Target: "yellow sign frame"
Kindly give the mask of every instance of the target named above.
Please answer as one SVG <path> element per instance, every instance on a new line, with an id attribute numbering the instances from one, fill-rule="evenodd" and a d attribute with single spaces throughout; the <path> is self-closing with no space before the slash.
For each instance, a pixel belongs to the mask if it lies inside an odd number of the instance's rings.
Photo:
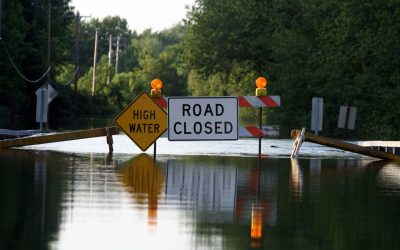
<path id="1" fill-rule="evenodd" d="M 164 109 L 157 104 L 146 92 L 143 92 L 138 96 L 120 112 L 114 120 L 114 122 L 142 151 L 146 151 L 168 128 L 168 116 Z"/>

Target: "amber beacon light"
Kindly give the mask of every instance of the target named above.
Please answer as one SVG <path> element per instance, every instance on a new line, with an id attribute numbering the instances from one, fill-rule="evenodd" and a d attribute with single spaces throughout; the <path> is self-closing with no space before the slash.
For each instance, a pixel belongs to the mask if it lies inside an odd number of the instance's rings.
<path id="1" fill-rule="evenodd" d="M 256 91 L 256 96 L 266 96 L 267 94 L 266 86 L 268 85 L 268 82 L 266 78 L 262 77 L 258 77 L 256 80 L 256 84 L 257 88 Z"/>
<path id="2" fill-rule="evenodd" d="M 159 79 L 155 79 L 151 81 L 151 88 L 152 88 L 151 92 L 151 96 L 154 97 L 161 97 L 161 91 L 163 84 L 161 80 Z"/>

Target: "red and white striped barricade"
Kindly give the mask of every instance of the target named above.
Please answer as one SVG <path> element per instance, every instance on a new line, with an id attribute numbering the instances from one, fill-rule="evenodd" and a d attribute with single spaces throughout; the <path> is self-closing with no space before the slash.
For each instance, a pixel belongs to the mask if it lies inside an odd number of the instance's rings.
<path id="1" fill-rule="evenodd" d="M 280 101 L 280 96 L 259 96 L 261 97 L 253 96 L 238 96 L 239 107 L 246 108 L 266 108 L 279 107 L 281 102 Z M 261 129 L 257 126 L 240 126 L 239 129 L 239 137 L 245 138 L 246 137 L 258 137 L 277 136 L 278 132 L 276 126 L 263 126 Z M 168 108 L 168 97 L 153 97 L 154 101 L 162 108 Z M 168 134 L 166 132 L 163 137 Z"/>

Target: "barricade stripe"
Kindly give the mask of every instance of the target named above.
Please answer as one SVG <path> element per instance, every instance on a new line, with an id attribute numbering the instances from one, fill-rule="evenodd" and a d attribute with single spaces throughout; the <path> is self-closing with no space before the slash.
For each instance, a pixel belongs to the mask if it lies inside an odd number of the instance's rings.
<path id="1" fill-rule="evenodd" d="M 268 107 L 276 107 L 280 105 L 272 98 L 274 97 L 266 96 L 262 96 L 264 97 L 259 97 L 259 101 L 260 100 Z"/>
<path id="2" fill-rule="evenodd" d="M 279 107 L 280 105 L 280 96 L 263 96 L 259 97 L 253 96 L 238 96 L 239 107 Z M 155 97 L 154 100 L 159 106 L 163 108 L 167 108 L 168 104 L 168 97 Z"/>
<path id="3" fill-rule="evenodd" d="M 242 107 L 252 107 L 254 106 L 250 103 L 248 101 L 245 97 L 246 96 L 238 96 L 239 102 L 239 106 Z"/>
<path id="4" fill-rule="evenodd" d="M 167 108 L 168 104 L 167 98 L 165 97 L 155 97 L 154 100 L 159 106 L 163 108 Z"/>
<path id="5" fill-rule="evenodd" d="M 246 100 L 251 104 L 251 107 L 266 107 L 266 106 L 263 101 L 261 101 L 260 97 L 252 96 L 245 96 Z"/>
<path id="6" fill-rule="evenodd" d="M 243 97 L 238 97 L 244 99 L 243 103 L 248 103 L 244 106 L 240 105 L 242 107 L 276 107 L 280 106 L 280 97 L 278 96 L 262 96 L 258 97 L 254 96 L 241 96 Z"/>
<path id="7" fill-rule="evenodd" d="M 263 137 L 264 135 L 263 131 L 259 128 L 256 126 L 245 126 L 247 127 L 243 127 L 252 135 L 250 136 L 257 137 Z"/>

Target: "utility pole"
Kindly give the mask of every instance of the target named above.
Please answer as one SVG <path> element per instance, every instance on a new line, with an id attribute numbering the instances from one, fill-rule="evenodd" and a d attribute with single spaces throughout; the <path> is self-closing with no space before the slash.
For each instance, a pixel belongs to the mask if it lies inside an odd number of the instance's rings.
<path id="1" fill-rule="evenodd" d="M 116 56 L 115 70 L 115 74 L 118 74 L 119 54 L 120 38 L 118 35 L 117 41 Z"/>
<path id="2" fill-rule="evenodd" d="M 47 46 L 47 68 L 50 68 L 51 66 L 51 0 L 48 0 L 48 23 Z M 46 87 L 46 91 L 47 90 L 51 80 L 51 69 L 50 69 L 47 75 Z"/>
<path id="3" fill-rule="evenodd" d="M 80 14 L 81 13 L 77 12 L 75 27 L 75 33 L 76 37 L 75 42 L 75 67 L 74 86 L 74 94 L 75 102 L 76 104 L 77 92 L 77 84 L 79 76 L 78 70 L 80 58 L 79 57 L 79 52 L 80 34 Z"/>
<path id="4" fill-rule="evenodd" d="M 112 34 L 110 34 L 109 37 L 109 48 L 108 57 L 109 61 L 108 62 L 108 72 L 107 85 L 110 84 L 111 74 L 111 69 L 110 71 L 112 56 Z"/>
<path id="5" fill-rule="evenodd" d="M 81 16 L 79 12 L 78 11 L 76 16 L 75 31 L 75 67 L 74 86 L 74 95 L 75 103 L 77 103 L 77 85 L 80 74 L 79 74 L 80 54 L 80 22 L 81 18 L 91 17 L 89 16 Z"/>
<path id="6" fill-rule="evenodd" d="M 96 69 L 97 53 L 98 37 L 98 32 L 96 29 L 95 38 L 95 42 L 94 53 L 93 70 L 93 74 L 92 91 L 92 96 L 94 96 L 96 88 Z"/>
<path id="7" fill-rule="evenodd" d="M 50 84 L 51 78 L 51 7 L 51 0 L 48 0 L 48 18 L 47 37 L 47 68 L 48 70 L 47 77 L 45 85 L 45 93 L 47 96 L 48 92 L 48 88 Z M 48 115 L 49 117 L 49 112 L 47 112 L 47 116 L 46 120 L 47 122 L 44 124 L 44 132 L 47 132 L 49 125 L 48 121 L 49 122 Z M 46 105 L 48 110 L 48 103 L 43 104 Z M 41 131 L 43 128 L 43 127 L 41 127 Z"/>
<path id="8" fill-rule="evenodd" d="M 2 21 L 1 23 L 2 19 L 2 0 L 0 0 L 0 41 L 2 39 L 1 35 L 2 25 Z"/>

